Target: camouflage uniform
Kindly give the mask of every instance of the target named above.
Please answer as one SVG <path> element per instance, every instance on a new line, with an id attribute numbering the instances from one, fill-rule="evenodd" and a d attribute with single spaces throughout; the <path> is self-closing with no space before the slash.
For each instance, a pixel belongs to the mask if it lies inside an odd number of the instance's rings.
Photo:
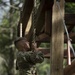
<path id="1" fill-rule="evenodd" d="M 19 51 L 17 55 L 17 67 L 20 69 L 28 69 L 28 70 L 34 65 L 37 63 L 42 63 L 44 59 L 43 55 L 41 51 L 32 52 L 32 51 L 25 52 Z"/>

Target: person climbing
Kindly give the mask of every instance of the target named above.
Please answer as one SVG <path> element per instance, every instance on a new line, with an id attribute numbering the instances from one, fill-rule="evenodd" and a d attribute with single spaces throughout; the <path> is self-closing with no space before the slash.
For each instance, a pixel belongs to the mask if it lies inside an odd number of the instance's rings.
<path id="1" fill-rule="evenodd" d="M 18 49 L 17 58 L 16 63 L 17 61 L 16 65 L 17 63 L 17 68 L 20 69 L 25 69 L 29 70 L 32 66 L 38 63 L 42 63 L 44 61 L 44 57 L 42 52 L 41 51 L 37 51 L 39 50 L 34 46 L 36 45 L 32 44 L 32 49 L 34 49 L 34 51 L 30 49 L 30 47 L 29 43 L 25 37 L 21 37 L 17 39 L 14 43 L 16 48 Z"/>

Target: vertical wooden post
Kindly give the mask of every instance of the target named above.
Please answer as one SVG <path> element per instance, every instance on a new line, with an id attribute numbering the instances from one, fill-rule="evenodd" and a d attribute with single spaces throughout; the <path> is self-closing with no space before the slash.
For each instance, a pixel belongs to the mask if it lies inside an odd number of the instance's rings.
<path id="1" fill-rule="evenodd" d="M 60 0 L 59 4 L 60 8 L 60 11 L 58 6 L 56 0 L 54 0 L 53 10 L 52 15 L 52 33 L 51 46 L 52 50 L 51 48 L 51 60 L 50 58 L 51 64 L 50 63 L 51 67 L 50 75 L 63 75 L 63 59 L 64 45 L 64 28 L 62 20 L 62 17 L 64 17 L 64 0 Z M 60 12 L 61 11 L 62 16 L 61 18 Z"/>
<path id="2" fill-rule="evenodd" d="M 47 0 L 45 0 L 45 33 L 51 36 L 52 31 L 51 27 L 52 29 L 52 11 L 53 1 Z"/>
<path id="3" fill-rule="evenodd" d="M 50 30 L 52 27 L 52 9 L 45 12 L 45 33 L 51 36 L 51 34 L 52 30 Z"/>

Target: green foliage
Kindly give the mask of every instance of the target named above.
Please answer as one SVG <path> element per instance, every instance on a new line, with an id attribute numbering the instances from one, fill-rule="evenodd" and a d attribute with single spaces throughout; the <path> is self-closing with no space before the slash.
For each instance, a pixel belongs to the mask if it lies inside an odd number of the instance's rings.
<path id="1" fill-rule="evenodd" d="M 45 75 L 50 74 L 50 59 L 44 59 L 44 62 L 40 64 L 37 64 L 37 67 L 38 75 Z M 40 47 L 45 48 L 50 48 L 50 43 L 42 43 L 40 46 Z"/>
<path id="2" fill-rule="evenodd" d="M 50 43 L 41 43 L 40 47 L 45 48 L 50 48 Z"/>
<path id="3" fill-rule="evenodd" d="M 39 64 L 37 64 L 37 67 L 38 75 L 47 75 L 47 74 L 50 69 L 50 64 L 49 59 L 45 59 L 43 63 Z"/>
<path id="4" fill-rule="evenodd" d="M 0 56 L 0 75 L 8 75 L 7 72 L 7 64 L 4 58 Z"/>
<path id="5" fill-rule="evenodd" d="M 66 13 L 75 13 L 75 3 L 66 3 L 65 7 Z"/>
<path id="6" fill-rule="evenodd" d="M 6 67 L 4 63 L 3 65 L 4 65 L 7 72 L 7 74 L 1 74 L 1 71 L 0 74 L 1 75 L 9 75 L 9 72 L 12 73 L 11 69 L 12 71 L 14 64 L 13 66 L 14 58 L 14 54 L 15 50 L 13 48 L 13 41 L 15 40 L 16 36 L 16 30 L 19 18 L 20 15 L 18 14 L 21 12 L 14 9 L 13 10 L 11 14 L 10 9 L 12 8 L 8 7 L 8 9 L 3 5 L 3 2 L 1 2 L 0 5 L 3 6 L 3 10 L 1 8 L 2 12 L 4 10 L 7 10 L 7 11 L 4 15 L 2 20 L 0 24 L 0 53 L 4 55 L 4 58 L 6 62 L 4 62 L 8 64 L 7 65 Z M 22 0 L 14 0 L 17 2 L 14 2 L 14 5 L 18 7 L 21 1 L 22 4 Z M 0 72 L 2 69 L 4 69 L 3 67 L 1 70 L 0 68 Z M 10 0 L 7 2 L 9 3 L 10 1 Z M 4 1 L 2 0 L 0 0 L 0 1 Z M 4 70 L 3 72 L 5 73 Z M 10 75 L 12 75 L 11 73 Z"/>

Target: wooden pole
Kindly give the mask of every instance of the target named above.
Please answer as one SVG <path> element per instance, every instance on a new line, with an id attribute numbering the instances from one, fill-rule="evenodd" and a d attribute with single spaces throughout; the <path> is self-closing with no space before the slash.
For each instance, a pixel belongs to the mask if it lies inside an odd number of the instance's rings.
<path id="1" fill-rule="evenodd" d="M 52 38 L 51 43 L 51 57 L 50 62 L 51 60 L 50 66 L 51 64 L 50 68 L 51 67 L 50 75 L 63 75 L 63 60 L 64 46 L 64 28 L 63 24 L 62 19 L 64 15 L 64 0 L 60 0 L 59 4 L 58 2 L 59 5 L 59 7 L 58 7 L 56 0 L 54 0 L 53 10 L 52 17 L 52 36 L 51 40 Z M 61 7 L 60 8 L 60 9 L 58 8 Z M 61 10 L 61 14 L 60 13 Z M 60 15 L 62 14 L 62 16 Z"/>
<path id="2" fill-rule="evenodd" d="M 67 43 L 67 47 L 68 51 L 67 49 L 68 53 L 68 65 L 71 65 L 71 59 L 70 48 L 70 40 L 68 40 Z"/>
<path id="3" fill-rule="evenodd" d="M 50 36 L 51 36 L 51 33 L 52 29 L 51 31 L 52 25 L 52 18 L 51 20 L 52 16 L 52 11 L 51 13 L 52 9 L 51 9 L 45 12 L 45 34 L 46 34 Z"/>
<path id="4" fill-rule="evenodd" d="M 22 23 L 20 23 L 20 37 L 22 37 Z"/>
<path id="5" fill-rule="evenodd" d="M 52 11 L 53 1 L 48 0 L 44 0 L 46 1 L 45 6 L 45 35 L 46 33 L 49 37 L 49 34 L 51 36 L 52 31 L 51 27 L 52 29 Z"/>

